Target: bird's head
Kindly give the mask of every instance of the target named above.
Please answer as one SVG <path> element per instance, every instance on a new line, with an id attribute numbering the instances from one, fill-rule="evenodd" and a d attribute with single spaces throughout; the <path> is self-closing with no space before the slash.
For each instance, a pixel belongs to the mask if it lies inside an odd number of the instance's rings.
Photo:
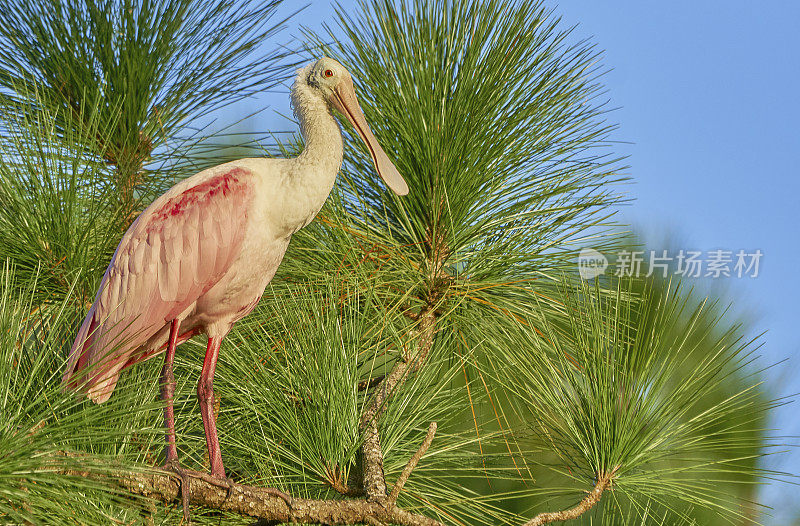
<path id="1" fill-rule="evenodd" d="M 328 105 L 334 108 L 350 122 L 366 145 L 378 173 L 387 185 L 398 195 L 406 195 L 409 190 L 407 184 L 380 145 L 370 129 L 356 97 L 352 78 L 349 72 L 337 61 L 326 56 L 318 60 L 311 66 L 305 79 L 309 87 L 316 91 Z"/>

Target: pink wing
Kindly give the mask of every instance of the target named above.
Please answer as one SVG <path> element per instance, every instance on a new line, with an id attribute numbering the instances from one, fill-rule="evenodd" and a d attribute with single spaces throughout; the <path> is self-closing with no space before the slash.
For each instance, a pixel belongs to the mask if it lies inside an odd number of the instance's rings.
<path id="1" fill-rule="evenodd" d="M 239 253 L 244 236 L 247 213 L 253 195 L 252 172 L 236 166 L 222 173 L 199 178 L 197 182 L 188 186 L 178 185 L 158 199 L 135 220 L 122 239 L 102 280 L 100 288 L 72 347 L 63 381 L 71 387 L 85 389 L 89 397 L 99 404 L 108 399 L 113 391 L 120 372 L 145 343 L 185 310 L 222 278 Z"/>

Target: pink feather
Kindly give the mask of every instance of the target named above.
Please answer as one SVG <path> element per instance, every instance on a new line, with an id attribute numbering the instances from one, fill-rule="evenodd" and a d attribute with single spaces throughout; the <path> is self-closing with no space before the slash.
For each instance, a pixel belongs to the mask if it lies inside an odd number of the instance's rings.
<path id="1" fill-rule="evenodd" d="M 178 185 L 152 203 L 136 220 L 124 235 L 105 273 L 95 300 L 80 329 L 71 350 L 64 378 L 66 385 L 85 390 L 94 401 L 103 402 L 110 397 L 122 368 L 158 353 L 144 345 L 167 327 L 173 318 L 191 306 L 222 278 L 239 253 L 244 238 L 247 212 L 253 197 L 253 174 L 247 169 L 236 167 L 224 173 L 202 178 L 189 188 Z"/>

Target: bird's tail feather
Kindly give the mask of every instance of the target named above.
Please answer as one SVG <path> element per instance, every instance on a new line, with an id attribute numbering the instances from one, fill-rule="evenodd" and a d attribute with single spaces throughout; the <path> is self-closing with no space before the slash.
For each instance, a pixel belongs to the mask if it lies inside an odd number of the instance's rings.
<path id="1" fill-rule="evenodd" d="M 98 357 L 95 344 L 103 330 L 103 325 L 96 319 L 94 305 L 89 311 L 79 331 L 73 344 L 62 380 L 62 385 L 68 390 L 84 393 L 96 403 L 101 403 L 107 400 L 111 395 L 119 377 L 120 371 L 124 368 L 124 364 L 120 364 L 110 356 L 106 357 Z"/>

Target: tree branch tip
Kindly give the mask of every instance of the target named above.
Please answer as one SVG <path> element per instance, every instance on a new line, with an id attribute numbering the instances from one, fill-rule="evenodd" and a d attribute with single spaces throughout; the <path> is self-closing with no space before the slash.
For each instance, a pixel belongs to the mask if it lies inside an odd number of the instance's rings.
<path id="1" fill-rule="evenodd" d="M 571 508 L 565 510 L 554 512 L 544 512 L 537 515 L 529 521 L 524 524 L 524 526 L 538 526 L 552 522 L 569 520 L 577 518 L 587 511 L 595 506 L 600 500 L 603 493 L 606 489 L 610 488 L 614 477 L 621 465 L 616 465 L 610 472 L 598 474 L 597 481 L 595 485 L 578 504 Z"/>
<path id="2" fill-rule="evenodd" d="M 435 435 L 438 426 L 436 422 L 431 422 L 428 428 L 425 438 L 416 453 L 411 457 L 394 486 L 388 498 L 389 502 L 394 505 L 402 489 L 419 461 L 427 451 L 431 444 Z"/>

